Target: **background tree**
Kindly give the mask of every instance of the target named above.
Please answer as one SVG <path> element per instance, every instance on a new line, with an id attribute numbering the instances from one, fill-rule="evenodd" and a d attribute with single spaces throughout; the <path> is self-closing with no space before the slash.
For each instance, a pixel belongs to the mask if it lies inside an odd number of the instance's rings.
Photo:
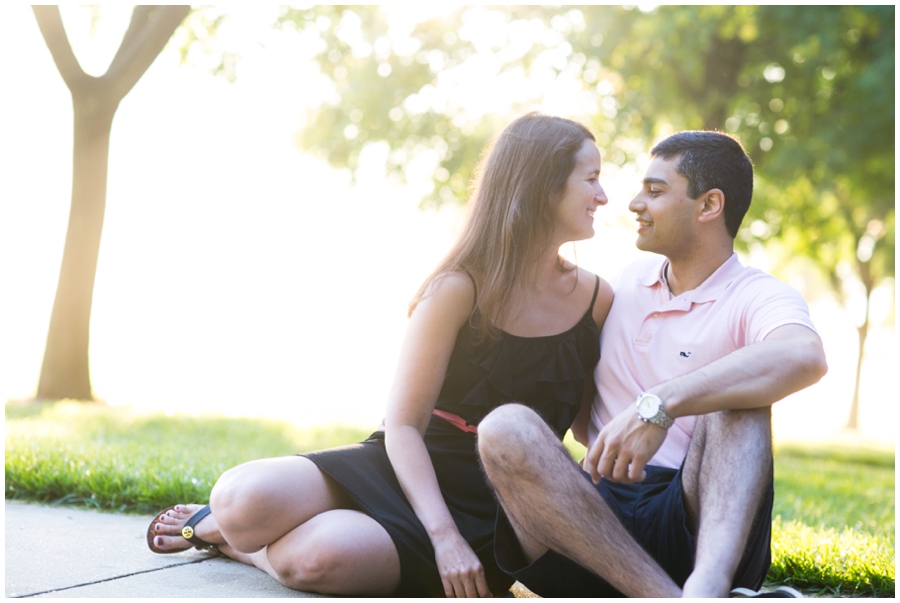
<path id="1" fill-rule="evenodd" d="M 89 332 L 93 290 L 105 209 L 110 132 L 114 115 L 121 101 L 137 82 L 161 51 L 175 29 L 190 10 L 190 6 L 135 6 L 129 26 L 107 72 L 103 76 L 93 77 L 82 70 L 67 38 L 58 6 L 34 6 L 33 10 L 43 37 L 58 69 L 72 96 L 74 119 L 72 194 L 69 221 L 57 289 L 52 312 L 37 393 L 39 399 L 71 398 L 85 400 L 93 399 L 88 362 Z"/>
<path id="2" fill-rule="evenodd" d="M 742 235 L 745 244 L 755 240 L 778 242 L 789 259 L 806 258 L 827 277 L 837 298 L 848 308 L 848 289 L 861 282 L 866 303 L 863 316 L 858 319 L 859 346 L 854 392 L 847 427 L 857 428 L 861 366 L 869 324 L 869 300 L 876 285 L 894 274 L 894 86 L 894 8 L 890 6 L 785 6 L 701 7 L 661 7 L 649 15 L 632 12 L 627 26 L 605 31 L 604 45 L 612 41 L 613 51 L 607 57 L 627 86 L 622 89 L 620 107 L 653 134 L 665 123 L 682 128 L 719 129 L 737 134 L 756 163 L 760 186 Z"/>
<path id="3" fill-rule="evenodd" d="M 792 260 L 802 256 L 823 274 L 846 309 L 853 283 L 861 283 L 866 301 L 864 316 L 858 321 L 859 345 L 855 388 L 848 426 L 856 429 L 860 371 L 869 324 L 868 305 L 873 290 L 894 272 L 894 7 L 890 6 L 664 6 L 648 11 L 609 6 L 465 8 L 420 23 L 374 7 L 331 7 L 326 11 L 289 11 L 282 20 L 322 37 L 321 67 L 334 84 L 334 101 L 315 111 L 299 138 L 303 145 L 322 153 L 335 165 L 356 168 L 361 151 L 369 144 L 387 145 L 386 166 L 400 176 L 415 154 L 435 155 L 434 192 L 425 202 L 462 201 L 477 154 L 501 120 L 539 104 L 542 92 L 559 87 L 584 100 L 573 116 L 592 123 L 607 163 L 622 165 L 642 153 L 661 135 L 680 129 L 717 129 L 737 135 L 757 164 L 757 192 L 738 244 L 764 243 Z M 498 82 L 535 82 L 518 88 L 519 96 L 494 102 L 491 113 L 474 111 L 458 93 L 467 71 L 486 64 Z"/>
<path id="4" fill-rule="evenodd" d="M 890 6 L 664 6 L 651 10 L 605 6 L 563 7 L 462 7 L 420 18 L 423 7 L 319 6 L 308 9 L 284 9 L 277 25 L 319 43 L 318 66 L 332 87 L 331 100 L 311 111 L 297 136 L 301 144 L 324 155 L 333 165 L 356 168 L 366 148 L 378 147 L 390 174 L 403 178 L 412 166 L 432 170 L 434 186 L 423 202 L 437 204 L 465 200 L 470 175 L 486 142 L 511 116 L 536 107 L 551 107 L 593 125 L 607 167 L 621 166 L 644 154 L 654 140 L 676 129 L 715 128 L 736 134 L 747 147 L 758 169 L 757 196 L 738 243 L 749 246 L 759 242 L 789 258 L 803 257 L 824 274 L 845 306 L 856 283 L 866 296 L 894 272 L 893 146 L 894 8 Z M 87 364 L 87 330 L 104 195 L 84 196 L 104 189 L 109 127 L 117 104 L 152 61 L 188 9 L 139 7 L 109 73 L 99 79 L 84 75 L 74 59 L 55 9 L 35 8 L 42 31 L 72 94 L 76 112 L 76 149 L 96 139 L 94 154 L 76 152 L 72 217 L 39 389 L 39 397 L 91 396 Z M 185 45 L 208 44 L 227 13 L 207 10 L 193 12 Z M 225 53 L 217 70 L 232 79 L 236 57 Z M 868 328 L 868 313 L 859 321 L 860 365 Z M 144 58 L 129 65 L 141 45 Z M 91 181 L 77 175 L 94 173 Z"/>

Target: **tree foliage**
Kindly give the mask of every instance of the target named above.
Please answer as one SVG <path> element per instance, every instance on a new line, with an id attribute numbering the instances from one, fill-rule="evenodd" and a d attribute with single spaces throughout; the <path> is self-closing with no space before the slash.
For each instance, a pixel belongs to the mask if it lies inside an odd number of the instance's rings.
<path id="1" fill-rule="evenodd" d="M 607 58 L 628 86 L 619 90 L 620 104 L 647 135 L 668 124 L 675 129 L 718 129 L 736 134 L 748 149 L 756 165 L 760 185 L 741 237 L 746 245 L 754 240 L 777 241 L 791 257 L 805 257 L 821 270 L 842 302 L 846 302 L 847 281 L 862 283 L 867 309 L 859 324 L 859 349 L 856 384 L 848 427 L 857 427 L 859 381 L 862 357 L 869 326 L 868 299 L 877 284 L 894 275 L 894 6 L 779 6 L 729 6 L 661 7 L 649 15 L 631 12 L 628 24 L 608 31 L 603 43 L 613 47 Z M 601 21 L 603 8 L 594 7 L 591 14 Z"/>
<path id="2" fill-rule="evenodd" d="M 649 11 L 614 6 L 463 8 L 421 21 L 374 6 L 289 11 L 283 18 L 322 37 L 321 68 L 334 84 L 333 101 L 317 110 L 299 140 L 337 165 L 355 168 L 365 146 L 376 142 L 389 146 L 387 167 L 398 174 L 415 153 L 430 152 L 436 156 L 434 203 L 465 200 L 467 182 L 483 145 L 514 114 L 547 106 L 545 95 L 556 88 L 572 96 L 566 113 L 593 126 L 606 163 L 623 164 L 646 152 L 652 142 L 669 132 L 686 129 L 715 129 L 735 134 L 749 151 L 757 169 L 757 192 L 738 244 L 777 242 L 793 257 L 804 256 L 824 274 L 843 303 L 849 280 L 862 283 L 867 301 L 876 285 L 894 275 L 894 6 L 788 6 L 661 6 Z M 463 88 L 466 75 L 490 75 L 482 91 Z M 861 360 L 869 323 L 868 310 L 859 326 Z M 849 426 L 856 427 L 860 363 Z M 472 104 L 491 107 L 492 112 L 473 111 Z M 523 91 L 517 96 L 504 95 L 505 87 Z M 486 104 L 481 96 L 497 97 Z"/>
<path id="3" fill-rule="evenodd" d="M 481 116 L 474 120 L 464 112 L 463 98 L 451 97 L 445 106 L 432 106 L 438 95 L 436 79 L 452 71 L 478 52 L 473 44 L 454 33 L 462 27 L 463 10 L 456 11 L 449 19 L 434 19 L 416 23 L 391 23 L 388 13 L 375 6 L 346 8 L 334 6 L 288 12 L 284 18 L 300 28 L 314 30 L 324 41 L 318 60 L 323 73 L 329 77 L 334 87 L 333 101 L 318 108 L 298 136 L 300 143 L 323 154 L 333 165 L 356 168 L 364 146 L 381 141 L 389 146 L 386 163 L 390 172 L 401 175 L 410 161 L 424 153 L 433 153 L 437 159 L 434 173 L 437 189 L 436 203 L 465 199 L 468 183 L 479 154 L 505 116 Z"/>
<path id="4" fill-rule="evenodd" d="M 315 29 L 324 42 L 318 61 L 335 86 L 332 102 L 316 110 L 300 140 L 336 165 L 355 167 L 364 145 L 383 140 L 395 153 L 388 166 L 401 170 L 409 152 L 421 149 L 438 150 L 445 172 L 457 173 L 457 166 L 473 163 L 493 128 L 513 114 L 539 104 L 541 93 L 572 80 L 597 102 L 574 116 L 593 123 L 608 159 L 620 164 L 646 151 L 646 145 L 668 131 L 684 129 L 718 129 L 736 134 L 752 154 L 761 178 L 776 181 L 807 175 L 818 188 L 842 173 L 875 199 L 893 188 L 893 7 L 775 6 L 664 6 L 648 12 L 611 6 L 548 9 L 543 7 L 465 8 L 412 24 L 399 35 L 396 15 L 378 7 L 328 7 L 290 11 L 283 17 L 302 29 Z M 530 95 L 501 106 L 507 114 L 479 114 L 468 109 L 460 81 L 476 62 L 490 62 L 495 79 L 528 78 L 548 83 Z M 493 23 L 493 35 L 476 39 L 469 26 L 475 19 Z"/>
<path id="5" fill-rule="evenodd" d="M 533 109 L 570 116 L 592 126 L 607 165 L 622 165 L 645 153 L 655 139 L 680 129 L 719 129 L 739 137 L 757 166 L 757 193 L 738 243 L 775 242 L 794 256 L 805 256 L 827 276 L 838 296 L 843 298 L 848 280 L 862 282 L 867 298 L 879 283 L 894 274 L 894 6 L 661 6 L 650 10 L 610 6 L 549 7 L 527 6 L 435 8 L 427 5 L 369 6 L 283 8 L 277 26 L 318 42 L 318 64 L 331 89 L 328 101 L 312 110 L 297 140 L 335 165 L 356 170 L 367 146 L 381 147 L 388 172 L 403 177 L 413 164 L 429 166 L 435 186 L 425 203 L 463 202 L 481 150 L 512 116 Z M 226 12 L 208 9 L 189 14 L 185 47 L 209 45 Z M 216 70 L 233 80 L 237 56 L 224 52 Z M 61 25 L 55 33 L 42 27 L 49 47 L 67 48 Z M 117 62 L 139 37 L 127 34 Z M 860 355 L 868 329 L 868 314 L 860 327 Z M 58 59 L 67 53 L 53 51 L 61 72 L 76 72 Z M 90 309 L 89 286 L 81 306 Z M 96 81 L 109 83 L 110 73 Z"/>

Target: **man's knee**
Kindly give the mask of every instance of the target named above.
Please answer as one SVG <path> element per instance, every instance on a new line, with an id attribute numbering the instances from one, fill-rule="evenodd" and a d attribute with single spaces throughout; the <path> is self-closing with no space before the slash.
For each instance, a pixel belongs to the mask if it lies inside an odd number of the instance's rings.
<path id="1" fill-rule="evenodd" d="M 699 416 L 695 426 L 685 465 L 683 480 L 688 490 L 699 480 L 700 466 L 725 470 L 739 466 L 747 468 L 749 464 L 758 464 L 766 472 L 771 465 L 772 458 L 771 407 L 767 406 L 762 408 L 729 410 L 719 411 Z"/>
<path id="2" fill-rule="evenodd" d="M 478 449 L 484 468 L 492 479 L 496 477 L 498 472 L 527 472 L 535 457 L 534 450 L 540 447 L 549 430 L 538 415 L 531 409 L 522 405 L 513 403 L 498 407 L 485 417 L 478 425 Z"/>
<path id="3" fill-rule="evenodd" d="M 746 440 L 755 445 L 763 443 L 770 446 L 771 442 L 771 406 L 765 406 L 760 408 L 748 409 L 736 409 L 719 411 L 700 416 L 695 427 L 695 435 L 701 436 L 698 440 L 706 446 L 712 442 L 735 446 Z"/>
<path id="4" fill-rule="evenodd" d="M 717 484 L 725 484 L 724 488 L 728 490 L 733 476 L 740 476 L 740 480 L 762 483 L 771 480 L 772 468 L 771 410 L 769 406 L 755 409 L 719 411 L 698 417 L 693 436 L 683 470 L 682 479 L 688 516 L 696 516 L 700 509 L 699 500 L 702 491 L 718 488 Z M 712 479 L 704 480 L 703 474 Z"/>

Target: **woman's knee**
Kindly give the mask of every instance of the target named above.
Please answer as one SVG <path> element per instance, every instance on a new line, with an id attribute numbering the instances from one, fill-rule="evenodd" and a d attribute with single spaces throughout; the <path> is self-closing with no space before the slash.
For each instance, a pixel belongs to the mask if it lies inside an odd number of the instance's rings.
<path id="1" fill-rule="evenodd" d="M 253 473 L 247 470 L 248 464 L 243 464 L 225 471 L 219 478 L 214 485 L 210 495 L 211 506 L 218 513 L 223 512 L 229 507 L 236 502 L 238 492 L 244 489 L 247 479 Z"/>
<path id="2" fill-rule="evenodd" d="M 285 586 L 293 589 L 333 595 L 335 578 L 339 573 L 345 558 L 339 551 L 335 551 L 327 542 L 317 542 L 312 538 L 305 541 L 302 550 L 295 550 L 289 555 L 269 555 L 269 559 L 278 581 Z"/>
<path id="3" fill-rule="evenodd" d="M 291 588 L 325 594 L 352 595 L 388 595 L 394 591 L 400 579 L 400 561 L 393 542 L 385 530 L 372 519 L 356 511 L 336 510 L 317 517 L 267 547 L 267 557 L 278 581 Z"/>
<path id="4" fill-rule="evenodd" d="M 269 473 L 262 468 L 266 460 L 248 462 L 228 470 L 218 479 L 210 494 L 210 506 L 222 531 L 227 532 L 238 530 L 248 521 L 256 521 L 271 495 L 269 481 L 266 477 Z"/>

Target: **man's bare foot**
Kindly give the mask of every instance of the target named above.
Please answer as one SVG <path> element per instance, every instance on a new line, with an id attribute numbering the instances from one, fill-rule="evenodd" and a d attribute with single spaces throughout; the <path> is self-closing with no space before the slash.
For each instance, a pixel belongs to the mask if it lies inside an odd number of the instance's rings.
<path id="1" fill-rule="evenodd" d="M 150 528 L 153 539 L 153 545 L 163 552 L 176 552 L 189 549 L 194 546 L 182 536 L 182 529 L 187 521 L 198 511 L 202 509 L 204 505 L 191 504 L 187 505 L 177 505 L 159 516 Z M 194 527 L 194 534 L 205 542 L 217 545 L 226 543 L 220 533 L 214 516 L 210 514 L 199 521 Z"/>

